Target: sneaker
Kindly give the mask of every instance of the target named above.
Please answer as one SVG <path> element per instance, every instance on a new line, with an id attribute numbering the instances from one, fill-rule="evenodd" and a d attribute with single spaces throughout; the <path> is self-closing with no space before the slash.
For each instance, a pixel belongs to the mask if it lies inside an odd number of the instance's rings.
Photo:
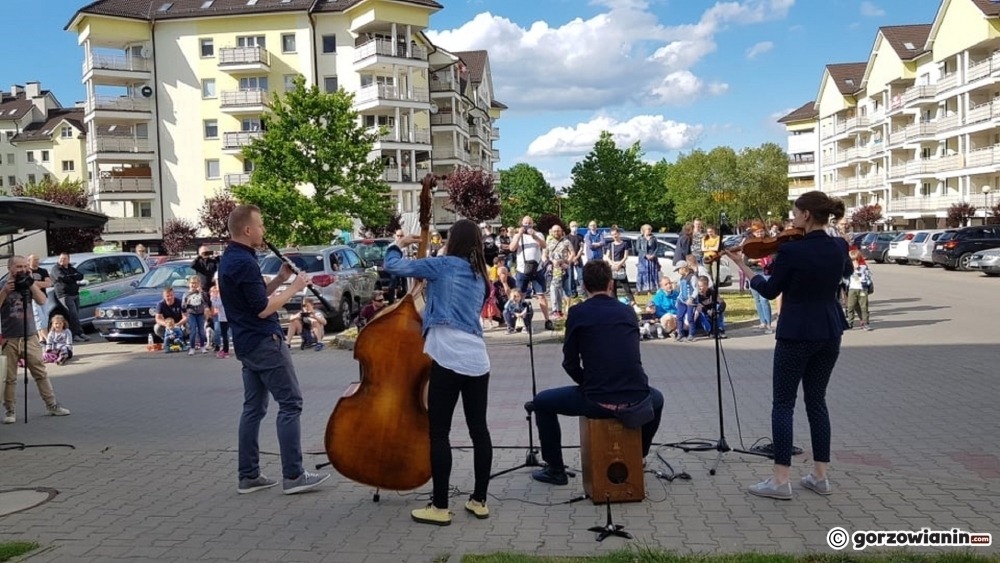
<path id="1" fill-rule="evenodd" d="M 801 479 L 800 483 L 803 487 L 821 495 L 828 495 L 832 494 L 832 488 L 828 478 L 821 480 L 817 480 L 812 473 L 810 473 Z"/>
<path id="2" fill-rule="evenodd" d="M 863 327 L 864 330 L 869 332 L 875 330 L 869 325 L 871 324 L 864 324 Z"/>
<path id="3" fill-rule="evenodd" d="M 523 328 L 524 327 L 516 327 L 515 332 L 519 333 L 522 332 Z"/>
<path id="4" fill-rule="evenodd" d="M 190 348 L 188 352 L 189 357 L 190 356 L 194 356 L 195 354 L 195 348 Z"/>
<path id="5" fill-rule="evenodd" d="M 70 410 L 63 407 L 58 404 L 54 404 L 47 407 L 47 411 L 49 415 L 54 416 L 66 416 L 71 414 Z"/>
<path id="6" fill-rule="evenodd" d="M 719 337 L 721 339 L 727 339 L 728 337 L 725 332 L 720 332 Z"/>
<path id="7" fill-rule="evenodd" d="M 204 354 L 208 354 L 209 350 L 208 347 L 203 346 L 201 349 L 201 353 Z"/>
<path id="8" fill-rule="evenodd" d="M 748 488 L 748 492 L 753 495 L 763 497 L 781 500 L 791 500 L 793 496 L 790 482 L 782 485 L 775 484 L 772 478 L 769 478 Z"/>
<path id="9" fill-rule="evenodd" d="M 318 351 L 322 351 L 325 347 L 325 344 L 323 343 L 318 343 L 314 345 L 314 350 L 318 352 Z"/>
<path id="10" fill-rule="evenodd" d="M 686 340 L 688 342 L 693 342 L 695 341 L 695 337 L 693 335 L 689 335 Z"/>
<path id="11" fill-rule="evenodd" d="M 91 339 L 85 335 L 82 334 L 74 337 L 74 341 L 87 342 Z"/>
<path id="12" fill-rule="evenodd" d="M 14 409 L 6 409 L 5 414 L 2 421 L 3 424 L 12 424 L 16 422 L 16 415 Z"/>
<path id="13" fill-rule="evenodd" d="M 303 470 L 303 473 L 296 479 L 283 478 L 283 493 L 287 495 L 304 492 L 314 488 L 329 478 L 330 474 L 313 474 Z"/>
<path id="14" fill-rule="evenodd" d="M 513 334 L 515 333 L 515 329 L 513 328 L 507 328 L 506 330 L 506 334 Z"/>
<path id="15" fill-rule="evenodd" d="M 223 351 L 219 351 L 215 356 L 219 359 L 225 359 L 229 357 L 228 353 Z"/>
<path id="16" fill-rule="evenodd" d="M 774 334 L 774 330 L 770 328 L 765 328 L 763 332 L 766 335 Z"/>
<path id="17" fill-rule="evenodd" d="M 564 470 L 556 470 L 548 466 L 545 468 L 533 471 L 531 475 L 532 478 L 537 481 L 554 485 L 568 485 L 568 477 Z"/>
<path id="18" fill-rule="evenodd" d="M 413 520 L 419 523 L 431 524 L 441 526 L 446 526 L 451 524 L 452 514 L 449 510 L 435 507 L 430 503 L 426 508 L 411 510 L 411 516 Z"/>
<path id="19" fill-rule="evenodd" d="M 544 324 L 544 328 L 549 331 L 553 331 L 555 330 L 553 322 L 550 320 L 546 320 Z"/>
<path id="20" fill-rule="evenodd" d="M 268 478 L 261 473 L 255 478 L 240 478 L 237 492 L 240 494 L 246 494 L 276 486 L 278 484 L 276 480 L 272 480 Z"/>
<path id="21" fill-rule="evenodd" d="M 479 519 L 485 519 L 489 517 L 489 510 L 485 502 L 481 502 L 471 499 L 466 502 L 465 507 L 466 510 L 474 515 Z"/>

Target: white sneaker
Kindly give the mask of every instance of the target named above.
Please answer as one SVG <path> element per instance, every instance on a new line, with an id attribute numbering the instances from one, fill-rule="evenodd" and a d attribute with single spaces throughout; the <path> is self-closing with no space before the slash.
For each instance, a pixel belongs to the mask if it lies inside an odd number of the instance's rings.
<path id="1" fill-rule="evenodd" d="M 207 346 L 203 346 L 201 349 L 201 353 L 203 354 L 207 354 L 209 351 Z"/>
<path id="2" fill-rule="evenodd" d="M 193 356 L 195 355 L 195 351 L 196 349 L 192 347 L 191 349 L 190 347 L 188 354 L 189 356 Z"/>
<path id="3" fill-rule="evenodd" d="M 12 424 L 16 422 L 16 415 L 14 409 L 7 409 L 3 418 L 2 423 L 5 424 Z"/>
<path id="4" fill-rule="evenodd" d="M 47 407 L 47 411 L 49 415 L 54 416 L 66 416 L 71 414 L 70 410 L 57 404 L 52 405 Z"/>

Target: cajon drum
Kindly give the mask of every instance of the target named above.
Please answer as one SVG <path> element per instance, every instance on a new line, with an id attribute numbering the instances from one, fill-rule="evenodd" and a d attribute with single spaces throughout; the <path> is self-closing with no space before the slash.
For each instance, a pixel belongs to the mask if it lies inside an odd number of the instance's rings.
<path id="1" fill-rule="evenodd" d="M 642 454 L 641 429 L 626 429 L 618 419 L 591 419 L 580 417 L 581 456 L 584 490 L 594 504 L 606 503 L 609 497 L 612 503 L 641 501 L 645 499 Z"/>

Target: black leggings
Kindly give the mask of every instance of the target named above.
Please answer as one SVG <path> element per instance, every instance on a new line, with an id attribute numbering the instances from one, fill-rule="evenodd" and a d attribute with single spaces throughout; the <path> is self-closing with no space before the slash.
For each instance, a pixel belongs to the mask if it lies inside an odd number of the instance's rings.
<path id="1" fill-rule="evenodd" d="M 829 462 L 831 434 L 829 415 L 825 399 L 827 386 L 839 354 L 841 341 L 839 337 L 834 339 L 819 341 L 804 341 L 777 339 L 773 362 L 773 387 L 772 428 L 775 464 L 790 466 L 793 441 L 793 418 L 798 387 L 801 380 L 811 437 L 814 462 Z"/>
<path id="2" fill-rule="evenodd" d="M 473 446 L 474 466 L 474 490 L 470 498 L 482 502 L 486 502 L 492 459 L 492 443 L 486 419 L 488 397 L 489 373 L 479 376 L 465 376 L 432 362 L 428 395 L 428 404 L 433 490 L 432 502 L 436 508 L 448 508 L 449 482 L 452 465 L 452 455 L 449 436 L 455 408 L 461 395 L 466 420 Z"/>
<path id="3" fill-rule="evenodd" d="M 613 279 L 613 284 L 614 297 L 617 298 L 618 296 L 618 291 L 619 287 L 624 287 L 625 291 L 628 296 L 630 303 L 635 301 L 633 291 L 632 293 L 631 287 L 627 279 Z"/>

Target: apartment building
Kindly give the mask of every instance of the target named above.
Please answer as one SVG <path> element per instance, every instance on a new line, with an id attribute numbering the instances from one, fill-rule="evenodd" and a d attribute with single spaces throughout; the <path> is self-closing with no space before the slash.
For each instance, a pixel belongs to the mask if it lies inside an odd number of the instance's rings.
<path id="1" fill-rule="evenodd" d="M 784 124 L 788 133 L 787 146 L 786 150 L 789 160 L 789 166 L 788 175 L 789 185 L 788 198 L 793 200 L 803 193 L 817 189 L 818 161 L 816 157 L 819 151 L 818 116 L 814 101 L 810 101 L 779 119 L 778 122 Z"/>
<path id="2" fill-rule="evenodd" d="M 328 92 L 341 88 L 353 93 L 362 125 L 383 131 L 370 156 L 385 163 L 384 175 L 406 224 L 415 224 L 420 179 L 429 172 L 448 172 L 457 164 L 493 169 L 499 157 L 492 148 L 492 121 L 499 117 L 488 75 L 475 83 L 463 58 L 432 45 L 425 34 L 431 15 L 443 7 L 431 0 L 99 0 L 80 9 L 66 28 L 78 35 L 84 54 L 83 79 L 87 92 L 85 123 L 88 129 L 87 163 L 94 182 L 93 198 L 97 209 L 111 216 L 104 239 L 132 244 L 159 240 L 164 222 L 176 217 L 195 221 L 203 201 L 226 188 L 249 181 L 254 164 L 243 157 L 242 148 L 261 135 L 261 118 L 273 94 L 289 91 L 296 76 Z M 454 103 L 437 105 L 431 99 L 433 77 L 455 76 Z M 472 161 L 470 123 L 485 127 L 489 150 L 478 152 L 479 161 Z M 455 219 L 436 202 L 435 222 L 445 227 Z M 443 121 L 446 106 L 455 123 Z M 462 80 L 460 66 L 471 76 Z"/>
<path id="3" fill-rule="evenodd" d="M 85 128 L 83 122 L 83 108 L 64 108 L 50 91 L 42 89 L 39 82 L 29 82 L 24 85 L 13 85 L 9 93 L 5 92 L 0 93 L 0 193 L 9 194 L 13 186 L 39 182 L 46 178 L 56 181 L 85 179 Z"/>
<path id="4" fill-rule="evenodd" d="M 977 206 L 977 221 L 984 221 L 1000 186 L 1000 3 L 989 0 L 942 0 L 933 23 L 879 27 L 867 62 L 826 65 L 815 104 L 820 139 L 816 170 L 819 189 L 843 198 L 851 210 L 865 205 L 880 204 L 887 226 L 901 228 L 943 227 L 949 207 L 962 202 Z"/>

